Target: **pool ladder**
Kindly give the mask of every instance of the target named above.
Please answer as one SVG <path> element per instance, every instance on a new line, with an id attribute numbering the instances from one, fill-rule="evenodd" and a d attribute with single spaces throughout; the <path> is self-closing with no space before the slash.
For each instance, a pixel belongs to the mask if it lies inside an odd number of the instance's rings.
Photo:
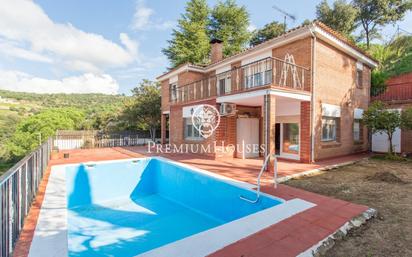
<path id="1" fill-rule="evenodd" d="M 261 192 L 260 190 L 261 184 L 261 177 L 268 164 L 271 157 L 275 158 L 274 159 L 274 188 L 278 187 L 277 186 L 277 172 L 278 168 L 277 161 L 277 157 L 274 155 L 276 154 L 269 154 L 265 159 L 265 160 L 259 173 L 257 180 L 257 187 L 256 198 L 253 200 L 241 195 L 240 198 L 241 199 L 251 203 L 257 203 L 259 200 Z"/>

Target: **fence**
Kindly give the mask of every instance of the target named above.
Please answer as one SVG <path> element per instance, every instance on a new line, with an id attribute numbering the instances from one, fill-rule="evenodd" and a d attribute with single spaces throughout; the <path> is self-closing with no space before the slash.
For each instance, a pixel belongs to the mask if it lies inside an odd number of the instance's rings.
<path id="1" fill-rule="evenodd" d="M 82 149 L 112 147 L 137 146 L 146 144 L 153 140 L 145 133 L 130 132 L 108 133 L 102 133 L 98 131 L 58 131 L 56 134 L 53 145 L 55 149 L 61 150 Z"/>
<path id="2" fill-rule="evenodd" d="M 52 148 L 52 139 L 48 139 L 47 142 L 43 143 L 40 147 L 20 161 L 0 177 L 0 215 L 1 219 L 0 226 L 0 257 L 7 257 L 12 256 L 12 252 L 24 223 L 24 220 L 30 208 L 32 202 L 38 190 L 39 185 L 49 161 Z"/>
<path id="3" fill-rule="evenodd" d="M 18 239 L 21 230 L 24 224 L 24 220 L 37 193 L 39 185 L 50 159 L 51 151 L 55 149 L 61 150 L 65 149 L 94 148 L 143 145 L 148 143 L 152 139 L 144 137 L 141 137 L 142 133 L 131 133 L 127 132 L 104 134 L 97 131 L 58 131 L 56 138 L 50 138 L 38 148 L 16 164 L 0 177 L 0 215 L 1 219 L 0 226 L 0 257 L 8 257 L 12 256 L 13 249 Z"/>

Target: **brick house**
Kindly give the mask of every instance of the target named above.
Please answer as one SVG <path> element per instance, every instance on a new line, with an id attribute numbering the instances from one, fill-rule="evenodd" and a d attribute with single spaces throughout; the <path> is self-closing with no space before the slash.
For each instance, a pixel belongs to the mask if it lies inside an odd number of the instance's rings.
<path id="1" fill-rule="evenodd" d="M 305 162 L 309 162 L 366 151 L 368 147 L 367 130 L 360 125 L 359 119 L 370 102 L 370 75 L 377 62 L 342 36 L 319 21 L 290 30 L 282 35 L 227 58 L 222 58 L 222 42 L 218 40 L 211 40 L 211 63 L 205 67 L 187 63 L 179 66 L 158 77 L 162 90 L 162 105 L 161 134 L 163 143 L 180 144 L 184 143 L 205 145 L 214 142 L 236 145 L 236 150 L 229 153 L 230 157 L 239 158 L 251 158 L 259 156 L 252 154 L 246 157 L 239 145 L 243 142 L 262 145 L 282 158 Z M 222 106 L 233 107 L 236 111 L 221 117 L 220 125 L 210 138 L 204 139 L 198 135 L 191 124 L 190 110 L 201 104 L 210 104 L 222 110 Z M 222 155 L 216 154 L 211 157 L 218 158 L 225 154 L 224 150 Z"/>
<path id="2" fill-rule="evenodd" d="M 372 102 L 378 100 L 383 102 L 387 105 L 389 109 L 396 109 L 401 111 L 408 108 L 412 108 L 412 72 L 410 73 L 404 74 L 390 78 L 387 82 L 387 87 L 386 91 L 372 98 Z M 412 153 L 412 131 L 403 129 L 399 129 L 395 132 L 393 144 L 395 151 L 399 152 Z M 372 150 L 378 152 L 387 152 L 389 144 L 386 135 L 374 134 L 372 140 Z"/>

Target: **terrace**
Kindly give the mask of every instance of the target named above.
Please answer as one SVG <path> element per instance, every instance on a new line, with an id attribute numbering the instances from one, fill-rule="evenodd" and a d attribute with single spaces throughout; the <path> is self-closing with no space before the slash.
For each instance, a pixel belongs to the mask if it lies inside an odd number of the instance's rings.
<path id="1" fill-rule="evenodd" d="M 274 57 L 262 59 L 243 66 L 235 67 L 228 71 L 217 74 L 183 85 L 177 85 L 175 84 L 170 87 L 170 104 L 181 104 L 199 100 L 203 100 L 211 98 L 256 90 L 256 89 L 271 88 L 301 92 L 310 92 L 310 82 L 311 78 L 310 69 L 295 64 L 293 59 L 282 60 Z"/>
<path id="2" fill-rule="evenodd" d="M 324 240 L 351 221 L 368 210 L 366 206 L 358 205 L 292 188 L 281 184 L 274 190 L 273 185 L 273 175 L 268 172 L 264 175 L 263 184 L 263 191 L 269 194 L 287 200 L 298 198 L 317 204 L 313 208 L 290 217 L 263 230 L 226 247 L 212 254 L 211 256 L 251 256 L 268 256 L 271 252 L 276 251 L 282 256 L 294 256 L 304 253 L 310 253 L 318 243 Z M 128 159 L 151 156 L 145 151 L 145 147 L 138 146 L 120 147 L 88 149 L 66 150 L 53 154 L 40 185 L 38 194 L 26 220 L 13 254 L 15 257 L 32 256 L 34 250 L 29 248 L 36 238 L 35 231 L 40 217 L 42 202 L 47 198 L 46 191 L 52 167 L 63 164 L 76 163 L 83 163 L 93 161 Z M 236 180 L 255 184 L 257 174 L 262 161 L 258 159 L 254 160 L 239 160 L 235 163 L 228 160 L 208 160 L 196 155 L 179 155 L 165 154 L 163 157 L 215 173 Z M 279 161 L 279 175 L 281 179 L 291 175 L 314 172 L 350 162 L 358 161 L 368 155 L 360 155 L 346 157 L 313 164 L 302 164 L 284 161 Z"/>

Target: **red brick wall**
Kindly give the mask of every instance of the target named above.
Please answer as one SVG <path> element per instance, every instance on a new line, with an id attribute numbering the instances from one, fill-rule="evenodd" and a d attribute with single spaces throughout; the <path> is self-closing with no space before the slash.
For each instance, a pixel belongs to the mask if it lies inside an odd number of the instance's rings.
<path id="1" fill-rule="evenodd" d="M 301 102 L 300 107 L 300 161 L 302 162 L 309 163 L 311 160 L 311 128 L 310 124 L 311 116 L 311 106 L 310 102 L 306 101 L 305 102 Z"/>
<path id="2" fill-rule="evenodd" d="M 167 79 L 161 82 L 161 106 L 162 112 L 164 111 L 168 111 L 169 109 L 169 79 Z"/>
<path id="3" fill-rule="evenodd" d="M 315 47 L 316 51 L 316 73 L 314 89 L 315 91 L 315 100 L 313 104 L 316 113 L 315 122 L 315 160 L 345 155 L 361 151 L 366 151 L 368 146 L 368 140 L 366 128 L 362 131 L 364 140 L 362 144 L 355 144 L 353 137 L 353 116 L 355 108 L 367 109 L 369 103 L 370 81 L 370 68 L 364 65 L 363 74 L 363 88 L 357 88 L 356 83 L 356 66 L 357 60 L 324 42 L 318 39 Z M 326 143 L 321 141 L 321 123 L 322 115 L 321 104 L 323 103 L 337 105 L 341 107 L 339 142 L 333 143 Z"/>
<path id="4" fill-rule="evenodd" d="M 311 40 L 313 40 L 309 37 L 278 47 L 273 49 L 272 52 L 272 56 L 284 60 L 286 54 L 288 53 L 293 55 L 296 64 L 304 67 L 311 68 L 311 58 L 312 54 L 311 45 Z"/>
<path id="5" fill-rule="evenodd" d="M 204 74 L 202 73 L 190 71 L 188 71 L 178 74 L 178 86 L 182 86 L 201 79 L 204 78 Z"/>
<path id="6" fill-rule="evenodd" d="M 170 118 L 169 139 L 171 144 L 175 144 L 177 145 L 184 144 L 203 145 L 206 147 L 209 145 L 213 146 L 213 142 L 216 140 L 217 130 L 213 135 L 207 139 L 197 140 L 196 141 L 190 140 L 184 140 L 184 131 L 183 108 L 184 106 L 188 106 L 202 104 L 208 104 L 216 106 L 216 99 L 209 100 L 193 103 L 182 105 L 171 105 Z M 211 147 L 212 152 L 214 147 Z"/>
<path id="7" fill-rule="evenodd" d="M 272 56 L 280 59 L 284 60 L 286 54 L 288 53 L 293 55 L 296 64 L 306 68 L 311 69 L 312 63 L 312 38 L 308 37 L 279 47 L 272 50 Z M 305 90 L 310 91 L 311 85 L 310 76 L 305 76 L 304 86 Z"/>
<path id="8" fill-rule="evenodd" d="M 411 73 L 405 74 L 398 76 L 390 78 L 387 82 L 387 88 L 385 92 L 377 96 L 373 97 L 373 100 L 390 101 L 411 101 L 412 103 L 412 71 Z"/>

